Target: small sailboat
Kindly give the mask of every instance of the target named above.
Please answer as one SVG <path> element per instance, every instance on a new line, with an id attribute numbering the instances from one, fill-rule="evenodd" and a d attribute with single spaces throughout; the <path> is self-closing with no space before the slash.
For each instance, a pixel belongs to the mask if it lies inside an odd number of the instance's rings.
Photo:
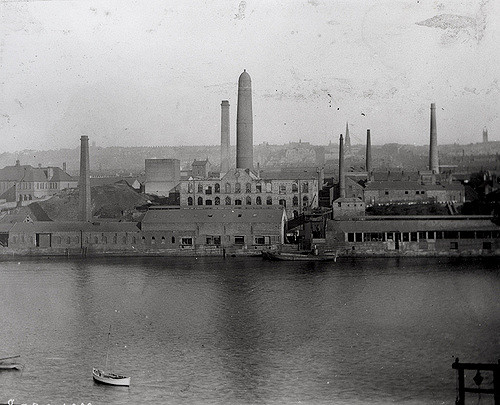
<path id="1" fill-rule="evenodd" d="M 12 356 L 1 358 L 0 359 L 0 370 L 20 370 L 22 369 L 22 365 L 11 361 L 9 361 L 20 357 L 20 355 L 14 355 L 16 356 Z"/>
<path id="2" fill-rule="evenodd" d="M 107 350 L 106 357 L 106 361 L 105 370 L 101 370 L 94 367 L 92 373 L 94 381 L 98 383 L 117 386 L 129 386 L 131 378 L 126 376 L 120 375 L 107 371 L 108 367 L 109 348 L 109 344 L 111 329 L 111 325 L 108 334 Z"/>

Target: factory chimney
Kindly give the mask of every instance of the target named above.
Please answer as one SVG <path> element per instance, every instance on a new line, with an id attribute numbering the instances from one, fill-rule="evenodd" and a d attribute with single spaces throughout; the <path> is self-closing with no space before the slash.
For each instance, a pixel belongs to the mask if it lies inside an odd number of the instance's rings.
<path id="1" fill-rule="evenodd" d="M 483 130 L 483 143 L 488 143 L 488 131 L 486 127 L 484 127 Z"/>
<path id="2" fill-rule="evenodd" d="M 429 165 L 429 169 L 434 173 L 439 174 L 439 165 L 438 150 L 437 137 L 436 116 L 435 107 L 435 103 L 431 103 L 431 107 L 430 130 L 430 142 Z"/>
<path id="3" fill-rule="evenodd" d="M 366 162 L 365 162 L 367 174 L 368 174 L 368 178 L 370 178 L 370 174 L 372 170 L 372 165 L 371 146 L 371 138 L 370 129 L 367 129 L 366 149 Z"/>
<path id="4" fill-rule="evenodd" d="M 348 122 L 346 122 L 346 129 L 345 144 L 345 148 L 348 149 L 351 147 L 351 144 L 349 132 Z"/>
<path id="5" fill-rule="evenodd" d="M 83 135 L 81 138 L 80 172 L 80 177 L 78 186 L 79 188 L 79 207 L 80 221 L 89 222 L 92 220 L 91 202 L 90 185 L 90 178 L 89 155 L 89 149 L 88 136 Z"/>
<path id="6" fill-rule="evenodd" d="M 339 198 L 345 198 L 345 172 L 344 151 L 344 143 L 342 134 L 340 135 L 339 146 Z"/>
<path id="7" fill-rule="evenodd" d="M 230 128 L 229 107 L 230 105 L 228 100 L 223 100 L 221 104 L 221 164 L 220 168 L 221 174 L 229 172 L 230 160 Z"/>
<path id="8" fill-rule="evenodd" d="M 237 119 L 237 131 L 236 135 L 237 139 L 236 162 L 236 168 L 249 169 L 253 169 L 253 122 L 252 105 L 251 78 L 245 69 L 244 72 L 240 75 L 238 85 Z"/>

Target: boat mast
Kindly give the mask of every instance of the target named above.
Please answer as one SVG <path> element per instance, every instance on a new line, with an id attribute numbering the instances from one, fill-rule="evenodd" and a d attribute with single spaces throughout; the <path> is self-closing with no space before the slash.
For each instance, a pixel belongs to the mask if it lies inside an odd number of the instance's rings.
<path id="1" fill-rule="evenodd" d="M 109 350 L 110 335 L 111 331 L 111 325 L 110 325 L 108 335 L 107 346 L 106 361 L 105 368 L 107 371 L 108 367 L 108 364 Z"/>

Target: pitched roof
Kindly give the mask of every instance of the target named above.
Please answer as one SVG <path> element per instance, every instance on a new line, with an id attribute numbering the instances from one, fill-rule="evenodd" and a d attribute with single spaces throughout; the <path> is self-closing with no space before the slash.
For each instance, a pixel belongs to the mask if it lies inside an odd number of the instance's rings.
<path id="1" fill-rule="evenodd" d="M 408 190 L 423 190 L 427 191 L 434 190 L 458 190 L 463 189 L 463 185 L 459 183 L 428 184 L 420 184 L 419 182 L 407 181 L 370 181 L 365 186 L 365 190 Z"/>
<path id="2" fill-rule="evenodd" d="M 278 171 L 264 171 L 264 170 L 260 172 L 260 178 L 264 180 L 318 180 L 318 171 L 316 168 L 296 169 L 291 168 L 291 169 L 282 170 Z"/>
<path id="3" fill-rule="evenodd" d="M 192 208 L 170 209 L 161 209 L 161 206 L 148 210 L 142 222 L 146 224 L 187 223 L 185 224 L 208 223 L 280 223 L 284 214 L 284 210 L 278 207 L 246 208 Z"/>
<path id="4" fill-rule="evenodd" d="M 78 232 L 82 231 L 87 232 L 137 232 L 139 229 L 136 223 L 126 222 L 105 222 L 101 223 L 79 222 L 75 221 L 69 222 L 40 222 L 38 221 L 29 223 L 19 222 L 14 225 L 11 230 L 12 233 L 21 232 Z"/>

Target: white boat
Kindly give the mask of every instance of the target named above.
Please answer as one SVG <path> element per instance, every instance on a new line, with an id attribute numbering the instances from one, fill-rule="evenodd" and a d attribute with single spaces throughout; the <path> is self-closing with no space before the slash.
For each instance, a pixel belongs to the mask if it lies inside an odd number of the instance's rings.
<path id="1" fill-rule="evenodd" d="M 92 372 L 93 380 L 98 383 L 117 386 L 129 386 L 131 378 L 121 375 L 116 374 L 108 371 L 104 371 L 94 367 Z M 109 342 L 111 330 L 111 325 L 108 333 L 108 337 L 106 359 L 106 365 L 105 369 L 107 370 L 108 368 L 109 346 Z"/>
<path id="2" fill-rule="evenodd" d="M 119 386 L 130 386 L 130 377 L 123 376 L 108 372 L 103 371 L 93 367 L 93 378 L 96 382 L 104 384 Z"/>

